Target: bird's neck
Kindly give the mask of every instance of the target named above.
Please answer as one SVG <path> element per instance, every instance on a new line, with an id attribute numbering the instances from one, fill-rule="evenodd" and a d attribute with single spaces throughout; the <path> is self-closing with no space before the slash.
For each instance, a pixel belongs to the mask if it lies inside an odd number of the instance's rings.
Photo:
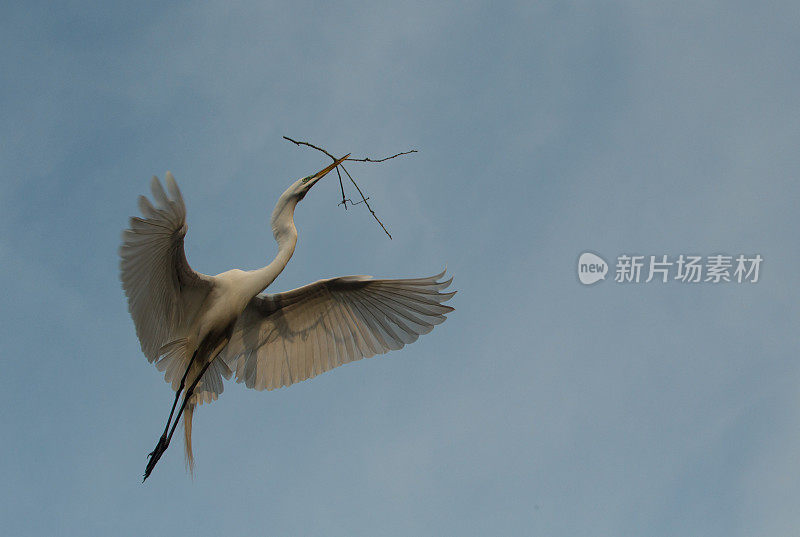
<path id="1" fill-rule="evenodd" d="M 278 252 L 273 261 L 266 266 L 251 272 L 251 283 L 249 290 L 253 297 L 261 292 L 271 284 L 284 269 L 293 255 L 297 242 L 297 232 L 294 222 L 294 211 L 299 199 L 288 197 L 284 194 L 280 199 L 272 214 L 271 225 L 274 237 L 278 245 Z"/>

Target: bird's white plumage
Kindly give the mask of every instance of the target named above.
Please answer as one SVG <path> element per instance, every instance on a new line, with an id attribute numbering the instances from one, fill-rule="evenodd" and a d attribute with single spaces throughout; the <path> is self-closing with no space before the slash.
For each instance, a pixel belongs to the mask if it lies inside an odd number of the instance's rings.
<path id="1" fill-rule="evenodd" d="M 445 320 L 445 314 L 454 309 L 442 304 L 456 293 L 440 293 L 451 281 L 438 282 L 445 272 L 432 277 L 400 280 L 374 280 L 365 276 L 353 276 L 322 280 L 285 293 L 260 295 L 252 299 L 239 318 L 230 341 L 221 356 L 235 373 L 237 381 L 257 390 L 280 388 L 310 378 L 346 363 L 401 348 L 426 333 Z"/>
<path id="2" fill-rule="evenodd" d="M 130 228 L 123 232 L 123 242 L 120 248 L 122 285 L 128 297 L 130 310 L 144 354 L 152 362 L 158 358 L 161 347 L 183 336 L 189 322 L 211 288 L 210 278 L 194 271 L 187 262 L 184 254 L 183 243 L 187 230 L 185 205 L 172 175 L 168 173 L 165 179 L 172 199 L 169 199 L 157 178 L 153 177 L 151 184 L 154 205 L 144 196 L 140 196 L 138 204 L 144 218 L 134 217 L 130 218 Z"/>
<path id="3" fill-rule="evenodd" d="M 257 390 L 280 388 L 307 379 L 346 363 L 400 348 L 432 330 L 453 308 L 442 304 L 456 293 L 442 292 L 452 281 L 438 281 L 445 273 L 426 278 L 394 280 L 352 276 L 322 280 L 288 292 L 259 295 L 281 273 L 294 252 L 298 236 L 294 222 L 295 207 L 313 185 L 348 157 L 343 157 L 314 175 L 298 179 L 281 195 L 270 219 L 278 250 L 274 262 L 254 271 L 231 270 L 211 277 L 194 271 L 186 260 L 183 244 L 187 231 L 185 202 L 171 173 L 166 173 L 167 192 L 155 176 L 151 182 L 152 202 L 143 196 L 138 199 L 142 217 L 130 218 L 130 228 L 124 231 L 120 251 L 121 278 L 143 353 L 160 370 L 176 392 L 175 404 L 183 389 L 187 390 L 178 412 L 184 418 L 187 461 L 191 464 L 191 421 L 195 404 L 214 401 L 223 390 L 223 380 L 236 372 L 237 381 Z M 145 474 L 146 478 L 168 445 L 178 419 L 170 430 L 171 412 L 164 434 L 151 454 Z"/>
<path id="4" fill-rule="evenodd" d="M 165 379 L 176 390 L 191 357 L 185 350 L 186 332 L 213 285 L 213 278 L 194 271 L 186 260 L 183 244 L 187 232 L 185 203 L 172 174 L 168 172 L 165 178 L 169 197 L 156 176 L 151 180 L 152 203 L 144 196 L 139 197 L 139 208 L 143 216 L 130 218 L 130 228 L 123 232 L 120 253 L 121 280 L 143 353 L 151 363 L 155 362 L 158 369 L 165 372 Z M 216 398 L 223 389 L 221 376 L 230 377 L 231 372 L 221 363 L 214 363 L 204 375 L 201 387 L 196 392 L 198 402 L 209 401 Z"/>

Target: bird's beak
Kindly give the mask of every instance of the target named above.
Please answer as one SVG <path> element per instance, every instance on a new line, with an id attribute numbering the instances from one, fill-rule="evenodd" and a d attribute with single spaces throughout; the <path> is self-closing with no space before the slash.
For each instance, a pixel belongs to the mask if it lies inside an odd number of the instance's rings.
<path id="1" fill-rule="evenodd" d="M 343 157 L 337 160 L 333 163 L 320 171 L 313 176 L 312 177 L 308 184 L 309 188 L 344 161 L 351 155 L 349 153 Z"/>

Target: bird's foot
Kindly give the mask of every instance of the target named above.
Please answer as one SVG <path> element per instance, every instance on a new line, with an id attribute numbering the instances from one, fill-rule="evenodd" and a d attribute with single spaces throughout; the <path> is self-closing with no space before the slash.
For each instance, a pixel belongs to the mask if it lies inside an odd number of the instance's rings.
<path id="1" fill-rule="evenodd" d="M 148 478 L 161 456 L 167 447 L 167 437 L 165 432 L 160 438 L 156 446 L 153 451 L 148 454 L 149 459 L 146 468 L 143 478 L 143 482 Z"/>
<path id="2" fill-rule="evenodd" d="M 152 458 L 156 453 L 165 449 L 165 445 L 167 440 L 167 436 L 166 431 L 160 438 L 156 446 L 153 451 L 151 451 L 148 455 L 149 458 Z"/>

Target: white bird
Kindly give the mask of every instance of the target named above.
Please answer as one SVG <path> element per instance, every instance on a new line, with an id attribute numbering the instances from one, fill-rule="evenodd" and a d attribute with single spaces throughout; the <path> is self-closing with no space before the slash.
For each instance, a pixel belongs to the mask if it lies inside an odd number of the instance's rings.
<path id="1" fill-rule="evenodd" d="M 144 218 L 131 217 L 130 228 L 123 232 L 120 254 L 121 280 L 144 356 L 159 369 L 176 392 L 165 430 L 149 458 L 144 477 L 148 477 L 170 441 L 181 415 L 184 422 L 187 467 L 192 468 L 191 427 L 195 405 L 216 400 L 223 389 L 222 377 L 234 375 L 249 388 L 271 390 L 302 381 L 349 362 L 399 349 L 440 324 L 454 308 L 444 305 L 456 292 L 440 292 L 453 280 L 439 281 L 445 272 L 432 277 L 412 279 L 373 279 L 367 276 L 350 276 L 321 280 L 285 293 L 261 294 L 285 268 L 294 251 L 298 237 L 293 217 L 296 205 L 319 180 L 346 159 L 349 154 L 317 173 L 294 181 L 279 198 L 271 217 L 271 226 L 279 250 L 274 260 L 263 268 L 250 271 L 234 269 L 211 277 L 194 271 L 186 261 L 183 245 L 187 231 L 185 202 L 171 173 L 166 173 L 167 194 L 156 176 L 151 183 L 153 203 L 141 195 L 138 204 Z M 184 389 L 184 398 L 170 430 L 174 410 Z"/>

